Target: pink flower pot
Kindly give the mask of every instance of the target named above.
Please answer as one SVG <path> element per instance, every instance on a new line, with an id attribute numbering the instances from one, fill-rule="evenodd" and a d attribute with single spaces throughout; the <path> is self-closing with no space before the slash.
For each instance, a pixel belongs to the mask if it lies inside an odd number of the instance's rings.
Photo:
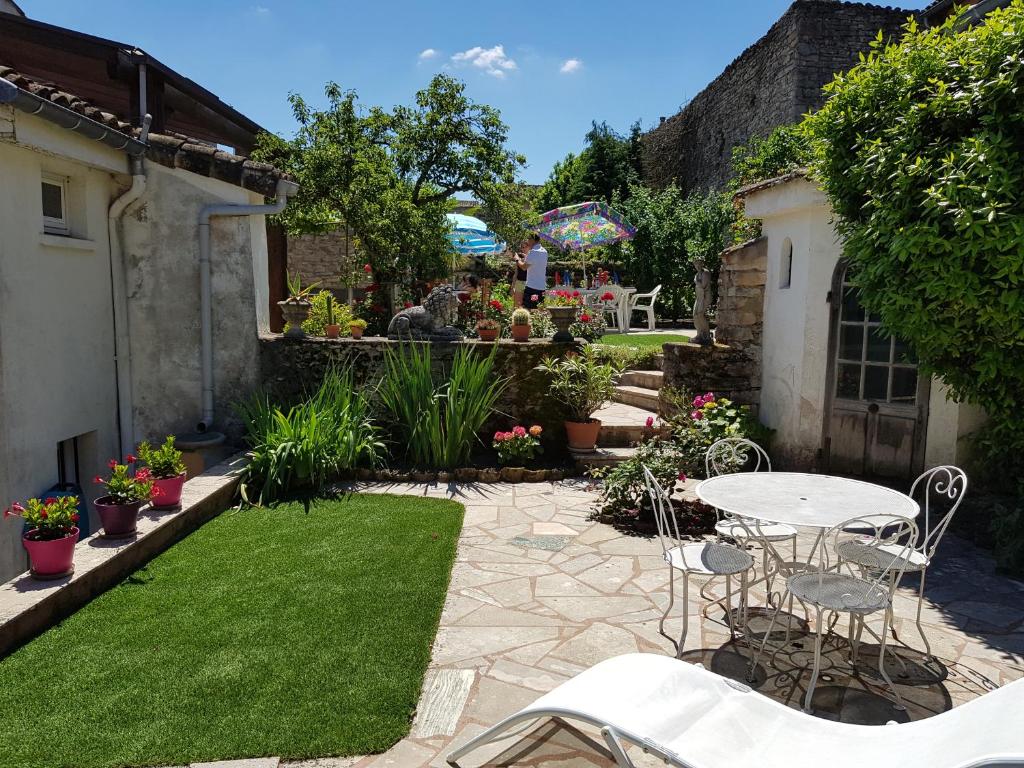
<path id="1" fill-rule="evenodd" d="M 137 501 L 126 504 L 114 503 L 110 496 L 104 496 L 94 501 L 94 506 L 100 516 L 103 529 L 103 535 L 107 538 L 125 538 L 136 534 L 138 514 L 143 502 Z"/>
<path id="2" fill-rule="evenodd" d="M 23 544 L 29 555 L 31 572 L 33 576 L 43 579 L 53 579 L 68 575 L 73 572 L 73 562 L 75 547 L 79 537 L 79 528 L 73 527 L 70 533 L 62 538 L 49 540 L 37 540 L 30 538 L 34 530 L 27 532 L 23 537 Z"/>
<path id="3" fill-rule="evenodd" d="M 184 472 L 175 477 L 154 479 L 151 500 L 151 506 L 156 509 L 167 509 L 180 506 L 181 497 L 184 483 L 187 478 Z"/>

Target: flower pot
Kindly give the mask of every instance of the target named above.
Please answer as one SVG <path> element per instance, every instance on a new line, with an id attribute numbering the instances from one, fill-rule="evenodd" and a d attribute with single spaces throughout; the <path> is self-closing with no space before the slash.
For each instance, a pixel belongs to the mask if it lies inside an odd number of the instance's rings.
<path id="1" fill-rule="evenodd" d="M 498 329 L 490 328 L 479 328 L 476 330 L 481 341 L 489 342 L 493 342 L 497 339 Z"/>
<path id="2" fill-rule="evenodd" d="M 531 326 L 527 325 L 511 325 L 511 335 L 514 341 L 520 342 L 524 342 L 528 341 L 530 336 Z"/>
<path id="3" fill-rule="evenodd" d="M 135 535 L 137 527 L 138 514 L 143 502 L 137 501 L 125 504 L 113 503 L 111 496 L 104 496 L 92 502 L 100 517 L 104 538 L 125 538 Z"/>
<path id="4" fill-rule="evenodd" d="M 350 325 L 350 329 L 351 335 L 353 339 L 358 340 L 362 338 L 364 330 L 361 326 Z"/>
<path id="5" fill-rule="evenodd" d="M 54 579 L 69 575 L 74 571 L 73 561 L 75 548 L 80 533 L 79 528 L 73 527 L 70 533 L 59 539 L 39 540 L 30 538 L 35 530 L 27 531 L 23 537 L 23 544 L 28 553 L 30 561 L 30 571 L 33 576 L 40 579 Z"/>
<path id="6" fill-rule="evenodd" d="M 486 468 L 479 471 L 479 481 L 485 483 L 497 483 L 500 479 L 500 470 L 496 468 Z"/>
<path id="7" fill-rule="evenodd" d="M 340 334 L 340 326 L 336 324 L 326 324 L 325 327 L 325 333 L 327 338 L 331 339 L 335 339 L 339 338 Z"/>
<path id="8" fill-rule="evenodd" d="M 312 305 L 309 301 L 302 300 L 298 301 L 291 300 L 279 301 L 278 305 L 281 309 L 284 320 L 289 327 L 285 333 L 285 337 L 295 339 L 300 339 L 305 338 L 306 334 L 300 325 L 308 318 Z"/>
<path id="9" fill-rule="evenodd" d="M 544 482 L 547 477 L 547 470 L 543 469 L 533 470 L 526 469 L 523 473 L 523 481 L 529 483 Z"/>
<path id="10" fill-rule="evenodd" d="M 460 482 L 473 482 L 477 481 L 479 474 L 478 468 L 466 467 L 463 468 L 457 468 L 455 471 L 455 478 Z"/>
<path id="11" fill-rule="evenodd" d="M 575 340 L 569 330 L 570 326 L 575 322 L 578 308 L 574 306 L 557 306 L 546 308 L 549 314 L 553 323 L 557 329 L 552 338 L 553 341 L 564 343 Z"/>
<path id="12" fill-rule="evenodd" d="M 500 472 L 501 480 L 505 482 L 517 483 L 522 481 L 525 469 L 520 467 L 503 467 Z"/>
<path id="13" fill-rule="evenodd" d="M 186 479 L 186 472 L 174 477 L 154 479 L 151 500 L 151 507 L 158 509 L 166 509 L 180 506 L 181 497 L 184 483 Z"/>
<path id="14" fill-rule="evenodd" d="M 570 449 L 585 451 L 591 451 L 595 449 L 598 436 L 601 426 L 601 420 L 591 418 L 588 422 L 576 422 L 566 421 L 564 424 L 568 439 L 568 445 Z"/>

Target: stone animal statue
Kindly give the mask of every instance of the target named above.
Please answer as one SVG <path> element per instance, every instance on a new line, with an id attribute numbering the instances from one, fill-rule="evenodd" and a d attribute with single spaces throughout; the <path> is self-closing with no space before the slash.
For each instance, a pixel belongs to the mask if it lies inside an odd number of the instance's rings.
<path id="1" fill-rule="evenodd" d="M 694 343 L 705 346 L 713 344 L 713 340 L 707 315 L 711 300 L 711 274 L 702 260 L 695 260 L 696 273 L 694 278 L 695 288 L 695 296 L 693 308 L 693 321 L 696 332 Z"/>
<path id="2" fill-rule="evenodd" d="M 459 303 L 457 292 L 452 285 L 446 284 L 435 288 L 426 296 L 421 305 L 403 309 L 394 316 L 389 324 L 387 334 L 389 339 L 406 339 L 445 342 L 457 341 L 463 338 L 463 333 L 450 324 L 456 314 Z"/>

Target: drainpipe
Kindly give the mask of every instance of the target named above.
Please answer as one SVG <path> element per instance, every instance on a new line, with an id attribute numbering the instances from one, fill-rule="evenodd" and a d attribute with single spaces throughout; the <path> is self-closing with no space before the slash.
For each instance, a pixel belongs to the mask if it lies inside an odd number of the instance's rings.
<path id="1" fill-rule="evenodd" d="M 127 287 L 123 255 L 123 244 L 119 225 L 124 211 L 144 193 L 147 181 L 144 164 L 144 155 L 129 155 L 132 180 L 130 188 L 112 202 L 108 211 L 108 233 L 113 307 L 115 363 L 118 411 L 119 454 L 123 456 L 134 448 L 132 379 Z M 139 141 L 145 145 L 152 119 L 148 112 L 143 118 Z"/>
<path id="2" fill-rule="evenodd" d="M 210 221 L 212 217 L 267 215 L 277 214 L 284 210 L 289 197 L 297 192 L 298 184 L 281 178 L 277 183 L 276 201 L 268 205 L 211 204 L 203 207 L 199 214 L 199 245 L 201 332 L 201 374 L 202 382 L 201 405 L 202 418 L 197 427 L 198 432 L 203 433 L 213 427 L 214 417 L 213 397 L 214 391 L 213 370 L 212 316 Z"/>

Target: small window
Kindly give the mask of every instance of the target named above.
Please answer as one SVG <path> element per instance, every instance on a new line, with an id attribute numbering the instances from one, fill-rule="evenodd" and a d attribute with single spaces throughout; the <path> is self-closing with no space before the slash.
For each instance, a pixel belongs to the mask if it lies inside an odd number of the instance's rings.
<path id="1" fill-rule="evenodd" d="M 66 235 L 70 232 L 67 217 L 67 178 L 50 174 L 44 174 L 41 183 L 42 210 L 43 214 L 43 229 L 45 233 L 62 235 Z"/>
<path id="2" fill-rule="evenodd" d="M 791 241 L 788 237 L 783 244 L 780 262 L 780 266 L 779 289 L 790 289 L 792 274 L 793 246 Z"/>

